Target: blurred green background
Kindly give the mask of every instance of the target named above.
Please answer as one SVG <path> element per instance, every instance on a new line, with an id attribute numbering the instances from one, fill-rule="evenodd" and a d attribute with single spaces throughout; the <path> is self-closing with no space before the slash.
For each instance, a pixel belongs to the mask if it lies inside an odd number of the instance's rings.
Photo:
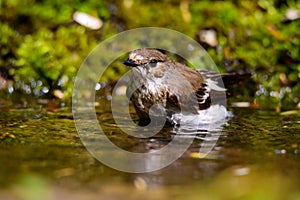
<path id="1" fill-rule="evenodd" d="M 149 26 L 170 28 L 183 33 L 199 41 L 206 49 L 217 65 L 220 71 L 244 71 L 253 73 L 253 79 L 249 86 L 248 90 L 239 96 L 240 100 L 251 102 L 263 108 L 273 108 L 286 110 L 299 108 L 300 78 L 300 3 L 294 0 L 224 1 L 169 0 L 161 1 L 121 0 L 108 1 L 90 0 L 85 1 L 79 0 L 0 0 L 0 55 L 0 103 L 4 104 L 10 101 L 26 102 L 29 98 L 42 99 L 56 99 L 69 103 L 71 99 L 74 77 L 83 60 L 96 45 L 107 38 L 122 31 L 139 27 Z M 101 28 L 95 30 L 79 24 L 73 18 L 73 14 L 78 11 L 88 14 L 103 22 Z M 121 64 L 117 64 L 106 73 L 105 80 L 113 80 L 119 77 L 126 69 Z"/>

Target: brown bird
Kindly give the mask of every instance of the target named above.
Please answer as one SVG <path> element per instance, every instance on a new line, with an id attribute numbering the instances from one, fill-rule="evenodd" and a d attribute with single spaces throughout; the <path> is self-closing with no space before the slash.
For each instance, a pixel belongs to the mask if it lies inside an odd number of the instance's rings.
<path id="1" fill-rule="evenodd" d="M 132 67 L 132 72 L 126 93 L 128 98 L 131 100 L 140 119 L 146 122 L 150 120 L 150 116 L 159 117 L 164 115 L 170 123 L 177 124 L 179 120 L 174 120 L 178 114 L 187 115 L 191 114 L 195 115 L 199 114 L 202 110 L 206 110 L 215 105 L 223 112 L 226 104 L 226 94 L 228 94 L 223 84 L 222 78 L 232 81 L 235 75 L 231 74 L 220 75 L 219 73 L 209 71 L 192 69 L 185 65 L 171 60 L 168 56 L 157 50 L 153 49 L 142 48 L 133 51 L 129 54 L 129 58 L 123 63 L 126 65 Z M 225 117 L 228 115 L 225 113 L 219 115 L 215 114 L 212 116 Z"/>

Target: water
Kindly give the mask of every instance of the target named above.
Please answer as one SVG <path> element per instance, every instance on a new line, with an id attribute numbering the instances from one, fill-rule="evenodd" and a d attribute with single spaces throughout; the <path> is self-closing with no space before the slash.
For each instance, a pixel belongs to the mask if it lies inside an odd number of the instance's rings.
<path id="1" fill-rule="evenodd" d="M 300 121 L 298 112 L 284 113 L 280 114 L 272 111 L 246 108 L 232 108 L 234 116 L 220 133 L 198 133 L 198 137 L 180 158 L 167 167 L 150 173 L 126 173 L 107 167 L 91 156 L 82 144 L 77 134 L 72 117 L 70 107 L 50 112 L 40 108 L 27 108 L 1 107 L 0 118 L 0 187 L 0 199 L 23 199 L 27 200 L 42 199 L 160 199 L 300 199 Z M 134 138 L 121 132 L 119 127 L 115 125 L 107 105 L 108 101 L 100 104 L 97 108 L 97 116 L 108 138 L 123 149 L 135 152 L 148 152 L 154 149 L 158 149 L 169 143 L 174 135 L 174 128 L 164 128 L 161 132 L 150 139 L 144 138 Z M 203 142 L 202 138 L 209 138 L 215 134 L 217 134 L 217 142 L 210 154 L 203 158 L 199 150 Z M 133 118 L 137 118 L 133 113 Z"/>

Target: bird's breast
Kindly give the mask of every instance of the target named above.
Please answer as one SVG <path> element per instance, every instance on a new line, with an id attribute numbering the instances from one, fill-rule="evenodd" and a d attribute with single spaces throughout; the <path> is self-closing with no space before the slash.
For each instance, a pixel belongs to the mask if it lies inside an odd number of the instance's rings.
<path id="1" fill-rule="evenodd" d="M 149 115 L 149 113 L 152 108 L 153 111 L 153 105 L 155 105 L 156 109 L 154 112 L 161 113 L 165 112 L 167 97 L 167 89 L 166 85 L 163 85 L 161 81 L 157 80 L 149 79 L 143 76 L 135 76 L 138 74 L 133 74 L 133 76 L 130 80 L 127 90 L 127 95 L 130 99 L 134 106 L 140 118 L 146 118 L 145 116 Z"/>

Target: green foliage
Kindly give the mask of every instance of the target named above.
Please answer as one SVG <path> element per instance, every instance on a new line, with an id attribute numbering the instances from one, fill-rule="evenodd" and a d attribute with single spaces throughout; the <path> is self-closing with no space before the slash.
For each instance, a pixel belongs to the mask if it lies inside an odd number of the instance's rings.
<path id="1" fill-rule="evenodd" d="M 284 1 L 272 0 L 246 1 L 207 1 L 178 0 L 152 1 L 136 0 L 110 1 L 110 2 L 95 0 L 82 1 L 78 0 L 28 0 L 20 1 L 14 0 L 6 1 L 0 0 L 0 28 L 1 32 L 0 45 L 0 71 L 7 71 L 9 77 L 14 79 L 14 90 L 29 93 L 39 97 L 45 95 L 51 97 L 54 90 L 61 90 L 67 99 L 71 96 L 73 79 L 82 61 L 99 42 L 123 30 L 146 26 L 156 26 L 174 29 L 198 40 L 198 30 L 211 29 L 216 30 L 218 43 L 217 47 L 206 46 L 207 50 L 221 71 L 242 69 L 254 73 L 253 78 L 257 85 L 257 91 L 252 94 L 248 93 L 256 102 L 268 107 L 294 108 L 299 102 L 300 84 L 299 80 L 300 74 L 300 19 L 287 20 L 285 15 L 289 9 L 293 9 L 300 13 L 300 4 L 296 1 L 288 0 Z M 100 18 L 104 24 L 100 30 L 94 31 L 73 22 L 72 16 L 75 11 L 81 11 Z M 115 79 L 125 70 L 120 63 L 116 62 L 105 74 L 104 80 Z"/>
<path id="2" fill-rule="evenodd" d="M 72 90 L 73 84 L 72 80 L 76 74 L 76 72 L 86 55 L 96 46 L 97 42 L 100 38 L 101 32 L 91 31 L 84 27 L 77 24 L 72 21 L 72 15 L 75 10 L 85 11 L 92 14 L 99 15 L 104 18 L 110 17 L 105 4 L 98 1 L 90 1 L 83 4 L 75 1 L 53 1 L 49 0 L 41 1 L 34 1 L 29 0 L 25 1 L 14 1 L 0 2 L 1 6 L 1 12 L 0 17 L 6 20 L 0 24 L 2 34 L 0 46 L 1 50 L 0 71 L 8 71 L 10 77 L 11 75 L 15 82 L 14 87 L 14 91 L 25 92 L 37 97 L 44 96 L 53 97 L 54 90 L 61 90 L 66 98 L 70 97 Z M 4 12 L 7 10 L 11 12 Z"/>

